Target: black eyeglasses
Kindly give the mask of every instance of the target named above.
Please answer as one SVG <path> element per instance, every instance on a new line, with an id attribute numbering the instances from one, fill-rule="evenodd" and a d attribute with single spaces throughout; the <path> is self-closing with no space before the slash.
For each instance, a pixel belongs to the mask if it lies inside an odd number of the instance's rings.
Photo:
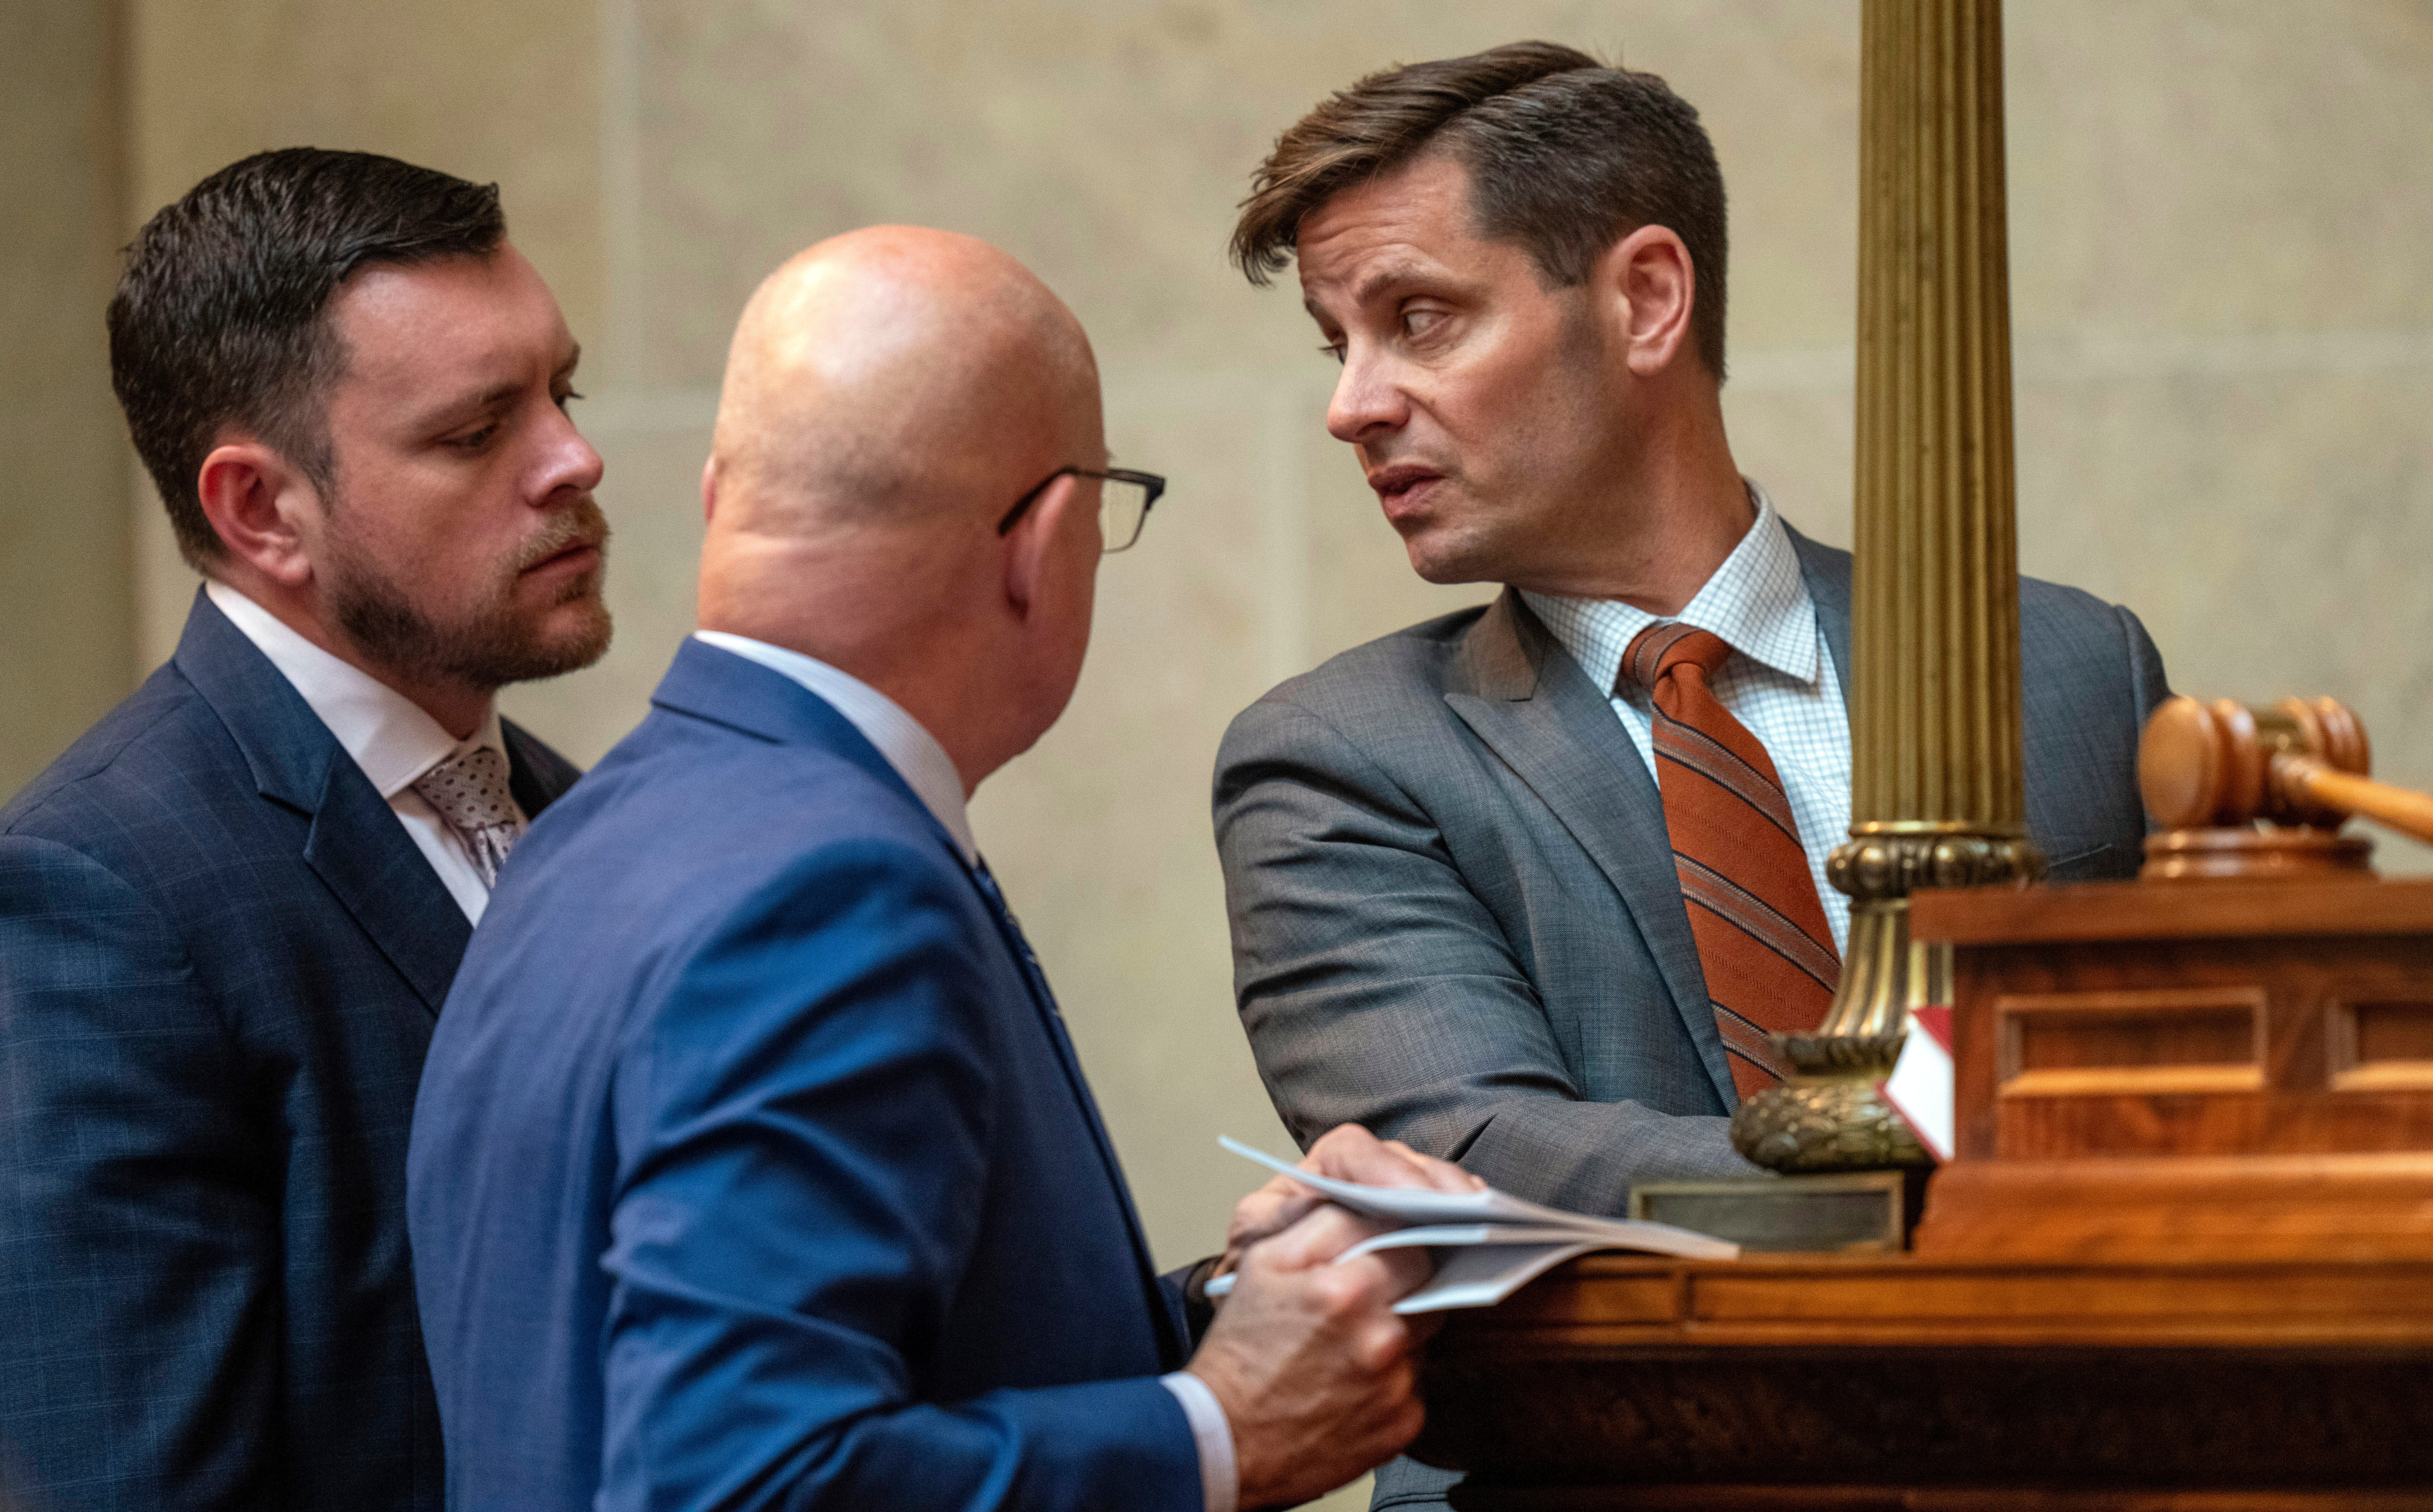
<path id="1" fill-rule="evenodd" d="M 1138 538 L 1149 510 L 1165 490 L 1166 479 L 1153 473 L 1121 468 L 1096 470 L 1067 466 L 1051 473 L 1017 501 L 997 525 L 997 534 L 1005 535 L 1056 480 L 1068 475 L 1100 482 L 1100 517 L 1103 552 L 1111 553 L 1126 550 Z"/>

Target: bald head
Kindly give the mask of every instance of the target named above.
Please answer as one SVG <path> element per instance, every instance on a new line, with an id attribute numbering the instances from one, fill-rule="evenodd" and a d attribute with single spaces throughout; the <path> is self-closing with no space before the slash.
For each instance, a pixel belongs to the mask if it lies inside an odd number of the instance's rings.
<path id="1" fill-rule="evenodd" d="M 1096 366 L 1080 323 L 1045 285 L 1005 253 L 970 237 L 914 228 L 882 226 L 815 245 L 773 274 L 751 299 L 733 341 L 704 498 L 710 516 L 701 555 L 700 624 L 805 653 L 886 694 L 939 739 L 970 787 L 1038 739 L 1069 700 L 1087 649 L 1100 542 L 1097 490 L 1068 474 L 1048 484 L 1018 521 L 997 528 L 1015 501 L 1063 469 L 1103 467 L 1106 459 Z"/>
<path id="2" fill-rule="evenodd" d="M 747 306 L 730 348 L 712 457 L 723 526 L 779 536 L 861 524 L 909 524 L 964 511 L 1001 510 L 1058 466 L 1102 466 L 1101 422 L 1096 365 L 1079 321 L 1039 280 L 1003 251 L 968 236 L 919 228 L 880 226 L 835 237 L 798 255 L 765 280 Z"/>

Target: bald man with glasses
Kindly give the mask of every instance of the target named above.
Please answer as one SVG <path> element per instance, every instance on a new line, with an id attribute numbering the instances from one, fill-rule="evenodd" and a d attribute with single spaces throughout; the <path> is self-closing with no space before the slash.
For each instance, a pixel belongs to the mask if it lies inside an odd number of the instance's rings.
<path id="1" fill-rule="evenodd" d="M 1131 545 L 1163 482 L 1107 467 L 1095 362 L 1071 313 L 1004 253 L 959 235 L 885 227 L 814 246 L 761 287 L 736 335 L 706 484 L 700 634 L 679 653 L 647 721 L 523 840 L 447 1002 L 417 1104 L 408 1179 L 417 1276 L 445 1436 L 451 1507 L 1113 1507 L 1214 1512 L 1305 1501 L 1384 1461 L 1417 1433 L 1412 1328 L 1389 1309 L 1425 1272 L 1407 1253 L 1330 1263 L 1369 1230 L 1279 1180 L 1237 1209 L 1226 1254 L 1160 1278 L 1042 970 L 978 852 L 964 800 L 1058 718 L 1082 668 L 1099 554 Z M 1309 1164 L 1357 1180 L 1471 1191 L 1462 1172 L 1347 1127 L 1319 1142 Z M 1212 1319 L 1205 1281 L 1232 1269 L 1241 1278 Z"/>

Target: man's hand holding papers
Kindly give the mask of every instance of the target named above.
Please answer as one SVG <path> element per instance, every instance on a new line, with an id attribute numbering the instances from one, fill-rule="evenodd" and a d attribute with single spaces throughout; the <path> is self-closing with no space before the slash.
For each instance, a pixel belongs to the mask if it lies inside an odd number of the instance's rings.
<path id="1" fill-rule="evenodd" d="M 1486 1182 L 1451 1163 L 1422 1155 L 1399 1141 L 1380 1141 L 1359 1125 L 1345 1123 L 1315 1141 L 1301 1166 L 1291 1168 L 1266 1157 L 1252 1156 L 1281 1173 L 1237 1204 L 1216 1276 L 1234 1273 L 1249 1247 L 1282 1231 L 1332 1199 L 1326 1192 L 1304 1176 L 1373 1187 L 1462 1195 L 1486 1190 Z M 1219 1142 L 1239 1154 L 1248 1149 L 1228 1139 Z"/>
<path id="2" fill-rule="evenodd" d="M 1417 1249 L 1352 1252 L 1388 1234 L 1388 1227 L 1281 1175 L 1238 1204 L 1218 1269 L 1232 1300 L 1217 1314 L 1187 1368 L 1206 1384 L 1224 1407 L 1236 1448 L 1241 1507 L 1290 1504 L 1321 1494 L 1392 1454 L 1418 1433 L 1422 1413 L 1414 1391 L 1414 1351 L 1433 1328 L 1430 1320 L 1397 1317 L 1386 1305 L 1428 1280 L 1428 1259 Z M 1406 1187 L 1414 1196 L 1475 1192 L 1480 1184 L 1456 1167 L 1345 1125 L 1316 1142 L 1307 1160 L 1307 1176 L 1355 1183 L 1363 1190 Z"/>
<path id="3" fill-rule="evenodd" d="M 1282 1182 L 1304 1189 L 1291 1206 L 1277 1198 L 1275 1212 L 1300 1212 L 1327 1201 L 1361 1215 L 1375 1228 L 1370 1236 L 1345 1249 L 1337 1258 L 1343 1263 L 1372 1255 L 1426 1248 L 1438 1258 L 1435 1277 L 1399 1300 L 1394 1311 L 1406 1316 L 1456 1308 L 1492 1305 L 1554 1266 L 1596 1249 L 1623 1249 L 1702 1259 L 1736 1259 L 1739 1247 L 1688 1230 L 1642 1221 L 1603 1219 L 1549 1208 L 1503 1194 L 1455 1168 L 1396 1146 L 1376 1146 L 1453 1174 L 1409 1170 L 1403 1163 L 1365 1154 L 1361 1167 L 1402 1179 L 1372 1183 L 1329 1172 L 1314 1146 L 1310 1160 L 1298 1168 L 1226 1137 L 1223 1147 L 1280 1174 L 1237 1209 L 1236 1223 Z M 1221 1274 L 1207 1286 L 1211 1297 L 1225 1295 L 1228 1278 Z M 1355 1125 L 1332 1131 L 1319 1146 L 1357 1130 Z"/>

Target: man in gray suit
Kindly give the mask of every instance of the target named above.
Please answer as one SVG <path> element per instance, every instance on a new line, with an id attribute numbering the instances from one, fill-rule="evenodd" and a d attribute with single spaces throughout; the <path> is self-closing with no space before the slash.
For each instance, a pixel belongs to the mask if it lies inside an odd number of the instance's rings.
<path id="1" fill-rule="evenodd" d="M 1547 43 L 1523 43 L 1363 78 L 1285 132 L 1255 179 L 1232 251 L 1254 282 L 1296 261 L 1306 305 L 1342 367 L 1327 428 L 1353 447 L 1418 572 L 1432 583 L 1503 583 L 1501 598 L 1353 650 L 1275 689 L 1235 720 L 1218 755 L 1215 804 L 1244 1023 L 1273 1101 L 1300 1139 L 1355 1121 L 1528 1198 L 1591 1213 L 1620 1214 L 1635 1181 L 1756 1174 L 1730 1150 L 1726 1126 L 1741 1096 L 1769 1078 L 1762 1035 L 1717 979 L 1726 892 L 1778 931 L 1733 939 L 1807 960 L 1818 1013 L 1846 932 L 1846 901 L 1821 882 L 1824 858 L 1848 827 L 1850 556 L 1794 533 L 1734 464 L 1721 419 L 1726 224 L 1722 180 L 1697 113 L 1660 81 Z M 2143 824 L 2133 765 L 2143 717 L 2167 692 L 2158 654 L 2133 615 L 2076 590 L 2023 580 L 2020 589 L 2029 824 L 2056 880 L 2126 877 L 2138 864 Z M 1695 776 L 1645 649 L 1679 641 L 1675 624 L 1711 634 L 1698 694 L 1742 752 L 1738 793 L 1784 837 L 1779 897 L 1693 865 L 1676 800 Z"/>

